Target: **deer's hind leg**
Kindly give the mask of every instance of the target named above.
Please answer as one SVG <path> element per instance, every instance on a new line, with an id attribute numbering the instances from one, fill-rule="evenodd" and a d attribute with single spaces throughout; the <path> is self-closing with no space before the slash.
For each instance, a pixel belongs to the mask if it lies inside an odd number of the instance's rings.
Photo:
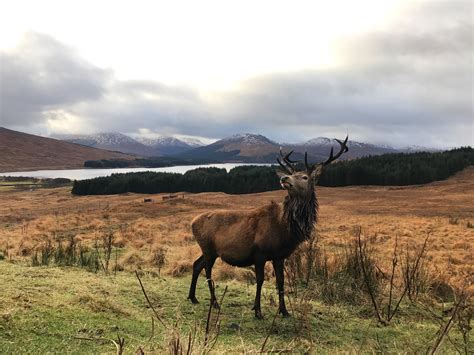
<path id="1" fill-rule="evenodd" d="M 212 279 L 212 269 L 214 265 L 215 261 L 217 257 L 215 256 L 205 256 L 205 264 L 206 276 L 210 292 L 211 297 L 210 301 L 214 308 L 215 308 L 219 309 L 219 305 L 216 298 L 215 293 L 214 281 Z"/>
<path id="2" fill-rule="evenodd" d="M 196 304 L 198 301 L 195 295 L 197 281 L 200 273 L 205 266 L 205 260 L 204 255 L 202 255 L 194 262 L 193 267 L 193 272 L 192 279 L 189 292 L 188 299 L 190 299 L 192 303 Z"/>

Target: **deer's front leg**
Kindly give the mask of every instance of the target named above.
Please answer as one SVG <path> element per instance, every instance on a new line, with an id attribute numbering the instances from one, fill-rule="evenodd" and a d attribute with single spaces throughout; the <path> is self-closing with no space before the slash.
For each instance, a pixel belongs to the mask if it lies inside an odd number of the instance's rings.
<path id="1" fill-rule="evenodd" d="M 263 316 L 261 312 L 261 307 L 260 303 L 261 295 L 261 289 L 263 284 L 264 278 L 264 271 L 265 261 L 258 261 L 255 265 L 256 282 L 257 284 L 256 295 L 253 309 L 254 309 L 255 313 L 255 317 L 259 319 L 263 319 Z"/>
<path id="2" fill-rule="evenodd" d="M 284 260 L 274 260 L 273 263 L 276 279 L 279 298 L 279 313 L 284 317 L 289 317 L 290 315 L 287 310 L 286 308 L 284 296 Z"/>

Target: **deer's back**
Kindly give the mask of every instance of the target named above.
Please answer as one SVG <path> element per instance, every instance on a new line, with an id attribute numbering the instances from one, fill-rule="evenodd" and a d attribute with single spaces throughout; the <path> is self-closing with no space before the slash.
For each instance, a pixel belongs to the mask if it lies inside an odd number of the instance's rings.
<path id="1" fill-rule="evenodd" d="M 208 212 L 202 214 L 194 219 L 191 224 L 194 236 L 204 253 L 213 254 L 220 257 L 225 261 L 232 265 L 243 266 L 253 264 L 253 254 L 258 250 L 262 250 L 273 249 L 281 238 L 278 235 L 282 233 L 281 218 L 281 206 L 274 203 L 256 209 L 236 211 L 230 210 L 224 210 Z"/>

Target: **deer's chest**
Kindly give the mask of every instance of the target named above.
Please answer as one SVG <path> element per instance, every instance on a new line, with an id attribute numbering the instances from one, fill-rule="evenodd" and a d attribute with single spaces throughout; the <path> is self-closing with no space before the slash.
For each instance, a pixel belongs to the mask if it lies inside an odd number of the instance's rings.
<path id="1" fill-rule="evenodd" d="M 288 257 L 293 253 L 300 243 L 297 238 L 292 238 L 289 236 L 273 236 L 272 238 L 267 240 L 259 246 L 259 251 L 264 254 L 267 260 L 273 260 L 284 259 Z"/>

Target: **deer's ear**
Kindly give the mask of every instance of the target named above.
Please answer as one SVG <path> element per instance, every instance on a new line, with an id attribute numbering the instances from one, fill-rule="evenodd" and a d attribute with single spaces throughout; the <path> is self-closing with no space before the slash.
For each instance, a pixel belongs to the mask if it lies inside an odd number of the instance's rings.
<path id="1" fill-rule="evenodd" d="M 277 170 L 277 173 L 276 171 L 278 177 L 281 178 L 289 175 L 279 170 Z"/>
<path id="2" fill-rule="evenodd" d="M 311 174 L 311 178 L 312 178 L 315 184 L 317 183 L 322 173 L 323 169 L 323 165 L 322 164 L 318 164 L 314 169 Z"/>

